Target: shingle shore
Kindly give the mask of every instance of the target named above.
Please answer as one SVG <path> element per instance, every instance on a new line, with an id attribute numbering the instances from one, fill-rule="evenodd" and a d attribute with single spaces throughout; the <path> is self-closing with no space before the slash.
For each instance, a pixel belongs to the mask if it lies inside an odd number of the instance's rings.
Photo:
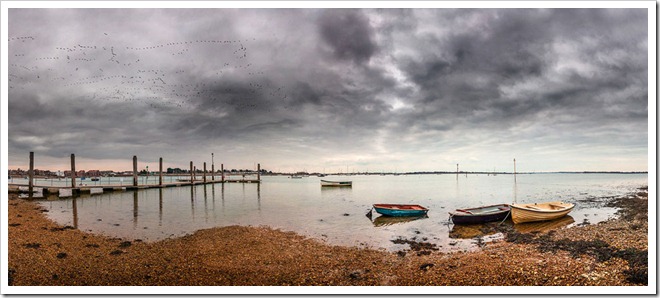
<path id="1" fill-rule="evenodd" d="M 408 285 L 413 286 L 436 285 L 466 286 L 481 285 L 498 286 L 521 285 L 597 285 L 602 286 L 645 285 L 647 281 L 648 218 L 646 193 L 643 189 L 627 198 L 613 201 L 622 210 L 620 217 L 599 224 L 579 226 L 536 234 L 520 234 L 512 230 L 506 231 L 505 240 L 486 244 L 476 252 L 445 253 L 429 250 L 420 252 L 396 253 L 362 248 L 333 246 L 289 232 L 263 227 L 230 226 L 202 230 L 188 236 L 151 243 L 118 239 L 88 233 L 66 226 L 61 226 L 48 219 L 39 205 L 10 193 L 8 204 L 8 251 L 9 285 L 30 285 L 43 286 L 66 285 L 132 286 L 165 285 L 177 286 L 196 285 L 216 286 L 223 285 Z"/>

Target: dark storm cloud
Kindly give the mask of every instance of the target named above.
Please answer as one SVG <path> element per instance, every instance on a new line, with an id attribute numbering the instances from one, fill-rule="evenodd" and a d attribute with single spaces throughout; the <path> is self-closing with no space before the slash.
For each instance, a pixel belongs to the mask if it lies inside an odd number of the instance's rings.
<path id="1" fill-rule="evenodd" d="M 319 19 L 319 28 L 320 34 L 324 42 L 329 45 L 334 56 L 338 59 L 352 61 L 356 63 L 362 63 L 368 61 L 376 50 L 376 46 L 372 40 L 373 33 L 367 17 L 360 10 L 338 9 L 330 9 L 323 12 Z"/>
<path id="2" fill-rule="evenodd" d="M 147 152 L 185 161 L 216 148 L 255 160 L 267 156 L 296 159 L 301 163 L 319 163 L 319 155 L 340 164 L 355 162 L 368 165 L 375 160 L 408 160 L 412 169 L 423 156 L 445 155 L 455 148 L 467 148 L 453 155 L 472 154 L 473 143 L 496 142 L 510 151 L 523 139 L 531 143 L 569 146 L 588 143 L 610 149 L 607 139 L 626 140 L 641 149 L 647 132 L 647 14 L 639 9 L 147 9 L 11 9 L 9 16 L 9 157 L 31 150 L 56 157 L 83 151 L 108 160 Z"/>

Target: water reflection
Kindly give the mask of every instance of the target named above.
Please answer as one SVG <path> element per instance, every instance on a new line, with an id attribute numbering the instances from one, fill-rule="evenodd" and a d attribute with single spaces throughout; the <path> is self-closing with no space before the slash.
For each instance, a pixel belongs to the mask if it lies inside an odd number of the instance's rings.
<path id="1" fill-rule="evenodd" d="M 569 215 L 564 216 L 564 217 L 550 221 L 536 222 L 532 222 L 516 224 L 515 223 L 514 227 L 518 232 L 523 233 L 542 232 L 544 233 L 553 230 L 559 229 L 567 226 L 575 222 L 574 218 Z"/>
<path id="2" fill-rule="evenodd" d="M 633 181 L 634 176 L 542 175 L 521 175 L 521 188 L 512 182 L 509 175 L 487 176 L 470 176 L 468 181 L 461 176 L 455 182 L 453 175 L 359 176 L 352 177 L 356 182 L 352 188 L 321 188 L 317 181 L 311 179 L 292 182 L 286 178 L 266 177 L 264 183 L 234 184 L 206 185 L 184 186 L 108 193 L 53 200 L 45 198 L 40 203 L 49 209 L 47 216 L 62 225 L 70 225 L 79 229 L 121 238 L 154 241 L 189 234 L 201 229 L 234 225 L 253 226 L 263 225 L 325 239 L 331 244 L 350 245 L 363 242 L 375 247 L 390 249 L 394 246 L 390 240 L 398 238 L 426 237 L 447 250 L 458 250 L 460 245 L 453 246 L 449 243 L 471 243 L 460 239 L 480 237 L 489 238 L 497 234 L 479 226 L 455 226 L 446 220 L 446 211 L 464 207 L 501 203 L 504 198 L 522 199 L 544 201 L 561 196 L 573 202 L 580 202 L 586 197 L 610 197 L 628 192 L 627 185 L 637 186 L 640 180 L 645 181 L 646 175 Z M 574 216 L 580 223 L 586 216 L 593 225 L 615 213 L 616 209 L 603 207 L 607 200 L 592 200 L 592 204 L 583 204 L 568 217 L 552 222 L 515 225 L 516 229 L 523 232 L 560 228 L 572 224 Z M 376 203 L 402 203 L 426 205 L 430 208 L 428 216 L 434 220 L 420 220 L 425 218 L 389 218 L 376 215 L 368 223 L 363 216 Z M 620 183 L 618 179 L 627 179 L 632 182 Z M 197 219 L 202 214 L 205 220 Z M 509 220 L 502 223 L 512 225 Z"/>
<path id="3" fill-rule="evenodd" d="M 73 226 L 74 228 L 78 228 L 78 216 L 77 203 L 77 199 L 75 198 L 73 198 L 72 202 L 73 220 Z"/>
<path id="4" fill-rule="evenodd" d="M 140 191 L 133 191 L 133 220 L 134 228 L 138 227 L 137 226 L 138 218 L 138 192 Z"/>
<path id="5" fill-rule="evenodd" d="M 498 233 L 495 229 L 491 227 L 487 224 L 470 224 L 468 225 L 454 225 L 449 232 L 449 237 L 456 239 L 471 239 L 477 237 L 481 237 L 491 235 Z"/>
<path id="6" fill-rule="evenodd" d="M 398 224 L 407 223 L 418 220 L 428 218 L 428 216 L 414 217 L 400 217 L 382 216 L 383 215 L 376 217 L 372 222 L 375 227 L 389 226 L 391 225 Z"/>
<path id="7" fill-rule="evenodd" d="M 163 212 L 163 188 L 159 188 L 159 226 L 162 226 Z"/>

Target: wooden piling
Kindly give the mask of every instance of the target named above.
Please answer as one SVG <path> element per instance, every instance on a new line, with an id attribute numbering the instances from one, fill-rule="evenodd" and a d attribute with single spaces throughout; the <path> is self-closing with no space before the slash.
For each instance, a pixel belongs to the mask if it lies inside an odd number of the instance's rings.
<path id="1" fill-rule="evenodd" d="M 260 164 L 257 164 L 257 180 L 260 181 L 260 173 L 261 171 Z"/>
<path id="2" fill-rule="evenodd" d="M 163 184 L 163 159 L 161 156 L 159 159 L 159 186 L 162 186 Z"/>
<path id="3" fill-rule="evenodd" d="M 194 182 L 194 178 L 193 173 L 194 175 L 193 168 L 193 163 L 194 162 L 190 161 L 190 183 L 193 184 Z"/>
<path id="4" fill-rule="evenodd" d="M 31 198 L 33 193 L 34 183 L 34 152 L 30 152 L 29 155 L 29 170 L 28 174 L 29 178 L 29 186 L 28 184 L 29 197 Z"/>
<path id="5" fill-rule="evenodd" d="M 137 187 L 138 185 L 138 180 L 137 163 L 137 156 L 133 156 L 133 186 Z"/>
<path id="6" fill-rule="evenodd" d="M 75 167 L 75 155 L 73 154 L 71 154 L 71 185 L 72 189 L 76 187 L 75 176 L 76 176 Z"/>
<path id="7" fill-rule="evenodd" d="M 206 183 L 207 181 L 206 175 L 207 171 L 206 166 L 206 162 L 204 162 L 203 165 L 203 182 Z"/>
<path id="8" fill-rule="evenodd" d="M 215 175 L 214 164 L 213 156 L 214 158 L 214 153 L 212 153 L 212 157 L 211 172 L 212 174 L 211 179 L 212 181 L 216 180 L 214 179 Z"/>
<path id="9" fill-rule="evenodd" d="M 224 184 L 224 164 L 221 164 L 221 180 Z"/>

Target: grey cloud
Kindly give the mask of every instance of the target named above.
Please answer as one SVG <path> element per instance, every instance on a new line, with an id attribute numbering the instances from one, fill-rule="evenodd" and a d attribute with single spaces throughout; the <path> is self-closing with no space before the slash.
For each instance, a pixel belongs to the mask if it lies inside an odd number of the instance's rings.
<path id="1" fill-rule="evenodd" d="M 14 40 L 9 42 L 9 156 L 33 149 L 56 157 L 82 150 L 100 158 L 122 158 L 147 151 L 187 160 L 193 155 L 214 148 L 259 156 L 297 156 L 301 163 L 318 161 L 318 156 L 399 156 L 424 151 L 431 155 L 494 136 L 503 144 L 514 144 L 520 138 L 565 144 L 607 144 L 601 137 L 613 130 L 609 139 L 628 139 L 636 145 L 644 140 L 648 115 L 646 16 L 642 10 L 504 9 L 218 9 L 54 10 L 24 9 L 10 11 L 10 37 L 35 36 L 34 40 Z M 563 134 L 573 129 L 574 137 Z"/>
<path id="2" fill-rule="evenodd" d="M 373 34 L 367 17 L 358 10 L 338 9 L 330 9 L 324 11 L 319 18 L 319 28 L 320 34 L 326 44 L 330 46 L 333 54 L 337 59 L 352 61 L 356 63 L 362 63 L 368 61 L 375 52 L 377 48 L 373 40 Z"/>

